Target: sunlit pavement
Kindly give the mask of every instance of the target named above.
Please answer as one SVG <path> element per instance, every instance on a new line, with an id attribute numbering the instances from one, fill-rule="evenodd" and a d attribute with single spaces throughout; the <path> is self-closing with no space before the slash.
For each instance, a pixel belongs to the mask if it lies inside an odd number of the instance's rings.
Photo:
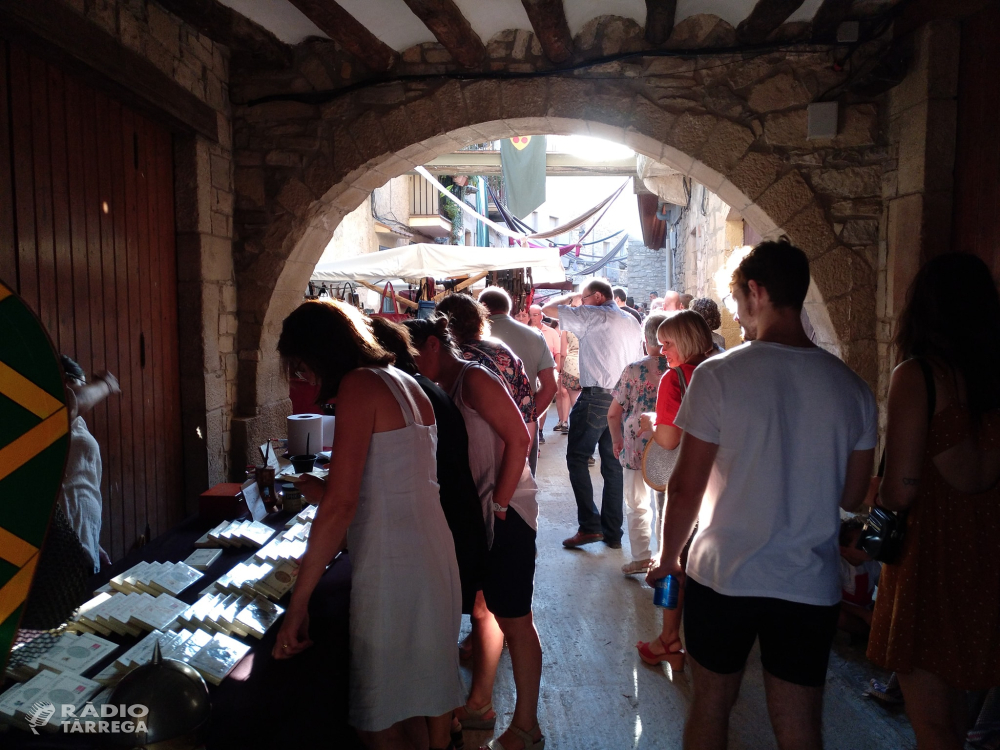
<path id="1" fill-rule="evenodd" d="M 562 548 L 561 541 L 576 532 L 576 509 L 565 463 L 566 436 L 546 429 L 537 472 L 540 510 L 534 612 L 544 654 L 539 715 L 547 750 L 641 748 L 680 748 L 691 688 L 688 673 L 671 675 L 667 666 L 647 667 L 636 653 L 635 642 L 654 638 L 660 627 L 659 611 L 652 606 L 652 590 L 637 577 L 625 578 L 619 569 L 629 558 L 627 532 L 621 549 L 615 551 L 598 542 L 573 551 Z M 913 734 L 902 711 L 891 713 L 861 695 L 870 677 L 888 677 L 865 661 L 862 647 L 850 646 L 847 636 L 839 635 L 830 661 L 824 707 L 824 742 L 827 749 L 862 750 L 913 748 Z M 749 660 L 740 696 L 731 717 L 730 748 L 776 748 L 767 717 L 759 656 L 756 647 Z M 501 660 L 493 702 L 498 714 L 497 735 L 508 725 L 514 707 L 514 688 L 507 650 Z M 493 732 L 466 731 L 466 748 L 475 748 L 489 740 Z M 591 471 L 598 498 L 601 485 L 599 463 Z M 549 414 L 548 427 L 556 424 L 555 414 Z"/>

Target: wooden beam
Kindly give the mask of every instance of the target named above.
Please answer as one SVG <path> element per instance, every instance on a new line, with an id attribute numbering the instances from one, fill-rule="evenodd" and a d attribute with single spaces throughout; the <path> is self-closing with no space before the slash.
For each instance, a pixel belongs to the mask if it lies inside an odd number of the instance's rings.
<path id="1" fill-rule="evenodd" d="M 460 65 L 469 68 L 479 65 L 486 56 L 485 46 L 453 0 L 404 0 L 411 10 L 427 27 Z"/>
<path id="2" fill-rule="evenodd" d="M 546 57 L 553 63 L 563 63 L 572 56 L 574 47 L 563 5 L 563 0 L 521 0 L 535 34 Z"/>
<path id="3" fill-rule="evenodd" d="M 452 290 L 445 290 L 435 295 L 432 301 L 436 303 L 450 294 L 457 293 L 473 285 L 487 276 L 488 272 L 483 272 L 470 277 L 458 284 Z"/>
<path id="4" fill-rule="evenodd" d="M 242 54 L 271 66 L 286 67 L 292 62 L 293 55 L 290 47 L 279 40 L 270 32 L 231 8 L 215 0 L 157 0 L 158 4 L 216 42 L 226 45 L 234 54 Z"/>
<path id="5" fill-rule="evenodd" d="M 755 44 L 764 43 L 771 32 L 776 29 L 797 9 L 802 5 L 803 0 L 759 0 L 750 15 L 738 25 L 736 30 L 737 42 L 744 44 Z"/>
<path id="6" fill-rule="evenodd" d="M 65 68 L 95 87 L 103 90 L 127 104 L 173 129 L 189 133 L 197 133 L 218 142 L 218 120 L 216 111 L 171 79 L 145 58 L 125 47 L 115 38 L 58 0 L 0 0 L 0 36 L 16 42 L 33 53 Z"/>
<path id="7" fill-rule="evenodd" d="M 645 38 L 651 45 L 658 46 L 666 42 L 672 32 L 675 20 L 676 0 L 646 0 L 647 15 L 646 15 Z"/>
<path id="8" fill-rule="evenodd" d="M 398 59 L 398 54 L 333 0 L 289 0 L 295 6 L 324 32 L 375 72 L 386 72 L 391 69 Z"/>
<path id="9" fill-rule="evenodd" d="M 845 20 L 854 0 L 823 0 L 812 20 L 812 38 L 816 40 L 831 40 L 835 38 L 837 27 Z"/>

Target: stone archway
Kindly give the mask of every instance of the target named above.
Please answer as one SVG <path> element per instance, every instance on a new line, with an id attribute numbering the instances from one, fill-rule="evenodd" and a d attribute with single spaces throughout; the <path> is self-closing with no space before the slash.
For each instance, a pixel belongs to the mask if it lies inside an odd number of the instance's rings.
<path id="1" fill-rule="evenodd" d="M 876 380 L 875 309 L 875 267 L 879 219 L 837 221 L 838 203 L 867 200 L 877 191 L 880 175 L 875 106 L 866 103 L 846 108 L 839 136 L 826 142 L 807 141 L 804 102 L 795 100 L 799 80 L 782 61 L 733 62 L 725 74 L 743 85 L 720 92 L 719 71 L 708 74 L 690 60 L 663 58 L 651 61 L 659 80 L 654 92 L 587 79 L 538 77 L 522 80 L 456 82 L 381 95 L 381 100 L 353 101 L 345 110 L 355 115 L 295 102 L 275 102 L 237 112 L 236 148 L 248 149 L 236 171 L 237 204 L 256 222 L 244 222 L 236 257 L 240 318 L 238 339 L 240 374 L 232 447 L 237 456 L 280 429 L 287 410 L 287 386 L 272 354 L 283 318 L 298 304 L 310 273 L 341 219 L 388 180 L 438 156 L 471 143 L 519 135 L 580 133 L 620 142 L 693 178 L 728 202 L 765 238 L 785 234 L 811 257 L 814 281 L 807 304 L 823 342 L 870 382 Z M 701 96 L 703 101 L 668 95 L 675 89 Z"/>

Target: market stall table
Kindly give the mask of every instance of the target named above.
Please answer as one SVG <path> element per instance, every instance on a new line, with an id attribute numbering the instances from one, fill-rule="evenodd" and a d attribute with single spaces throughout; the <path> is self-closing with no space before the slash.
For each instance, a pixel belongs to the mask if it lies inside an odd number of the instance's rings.
<path id="1" fill-rule="evenodd" d="M 242 638 L 252 646 L 250 651 L 220 686 L 209 686 L 213 712 L 205 736 L 206 750 L 293 749 L 323 746 L 350 749 L 362 747 L 354 731 L 347 724 L 348 684 L 348 619 L 351 571 L 348 555 L 344 553 L 329 566 L 310 600 L 310 636 L 315 644 L 297 657 L 280 661 L 272 658 L 271 651 L 280 628 L 280 620 L 261 640 Z M 193 516 L 170 531 L 133 552 L 91 580 L 95 590 L 139 562 L 183 561 L 194 549 L 194 542 L 212 526 Z M 57 734 L 36 736 L 14 729 L 0 735 L 0 744 L 5 748 L 86 748 L 103 746 L 101 735 Z M 224 548 L 221 557 L 206 570 L 204 578 L 177 597 L 188 604 L 194 603 L 204 588 L 241 562 L 253 556 L 255 550 L 244 548 Z M 263 522 L 280 531 L 292 514 L 279 512 L 268 515 Z M 138 638 L 114 638 L 122 644 L 115 656 L 132 646 Z M 288 595 L 279 604 L 287 607 Z"/>

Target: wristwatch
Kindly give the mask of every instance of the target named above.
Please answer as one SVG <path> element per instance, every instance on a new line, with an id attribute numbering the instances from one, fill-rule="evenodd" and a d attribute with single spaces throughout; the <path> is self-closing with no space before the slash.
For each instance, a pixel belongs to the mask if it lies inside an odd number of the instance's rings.
<path id="1" fill-rule="evenodd" d="M 506 513 L 509 507 L 510 506 L 502 506 L 495 502 L 492 502 L 492 510 L 496 513 Z"/>

